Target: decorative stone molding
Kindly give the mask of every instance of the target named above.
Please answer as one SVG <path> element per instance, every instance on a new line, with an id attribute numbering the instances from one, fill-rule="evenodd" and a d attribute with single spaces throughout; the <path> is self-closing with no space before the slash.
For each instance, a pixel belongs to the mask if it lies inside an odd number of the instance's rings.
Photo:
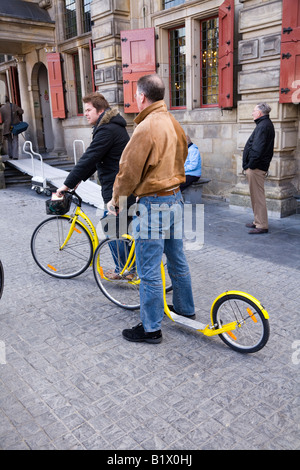
<path id="1" fill-rule="evenodd" d="M 52 0 L 40 0 L 38 4 L 40 8 L 41 8 L 46 10 L 52 7 Z"/>
<path id="2" fill-rule="evenodd" d="M 266 2 L 259 4 L 253 6 L 248 8 L 245 6 L 239 13 L 239 30 L 241 33 L 250 32 L 272 26 L 281 24 L 282 14 L 282 0 L 277 0 L 273 2 Z"/>
<path id="3" fill-rule="evenodd" d="M 256 60 L 259 61 L 263 59 L 272 58 L 273 60 L 274 56 L 279 56 L 280 52 L 281 40 L 280 34 L 276 34 L 253 39 L 244 40 L 239 42 L 238 47 L 238 55 L 240 64 L 248 63 Z"/>

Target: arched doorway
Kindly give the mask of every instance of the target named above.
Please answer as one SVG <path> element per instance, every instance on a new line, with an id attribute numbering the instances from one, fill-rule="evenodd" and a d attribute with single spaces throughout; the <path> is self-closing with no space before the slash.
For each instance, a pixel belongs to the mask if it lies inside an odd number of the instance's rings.
<path id="1" fill-rule="evenodd" d="M 34 110 L 36 125 L 37 144 L 40 152 L 49 152 L 53 150 L 54 144 L 51 111 L 49 91 L 48 75 L 46 66 L 40 62 L 33 67 L 32 74 L 32 85 L 34 105 Z"/>

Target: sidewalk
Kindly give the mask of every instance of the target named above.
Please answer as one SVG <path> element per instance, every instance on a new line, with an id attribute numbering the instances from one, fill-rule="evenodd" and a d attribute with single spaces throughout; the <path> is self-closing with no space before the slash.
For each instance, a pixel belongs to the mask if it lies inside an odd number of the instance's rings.
<path id="1" fill-rule="evenodd" d="M 122 339 L 121 330 L 139 323 L 139 312 L 130 312 L 116 307 L 103 296 L 95 283 L 91 269 L 74 280 L 57 280 L 44 273 L 35 265 L 30 252 L 30 237 L 37 224 L 45 218 L 45 197 L 26 188 L 16 187 L 0 191 L 1 260 L 5 271 L 4 293 L 0 302 L 0 344 L 6 353 L 0 362 L 0 449 L 49 449 L 166 450 L 170 452 L 206 449 L 300 449 L 299 418 L 299 380 L 300 358 L 299 307 L 300 265 L 300 214 L 283 219 L 270 219 L 270 233 L 262 235 L 249 235 L 244 223 L 252 220 L 251 212 L 228 208 L 228 204 L 205 199 L 205 244 L 202 250 L 186 252 L 191 268 L 198 320 L 209 323 L 210 306 L 216 295 L 228 289 L 247 291 L 259 299 L 270 314 L 271 337 L 265 348 L 254 355 L 242 355 L 230 350 L 218 337 L 208 338 L 175 325 L 166 317 L 163 323 L 163 342 L 158 345 L 129 343 Z M 86 211 L 97 224 L 96 208 L 85 206 Z"/>

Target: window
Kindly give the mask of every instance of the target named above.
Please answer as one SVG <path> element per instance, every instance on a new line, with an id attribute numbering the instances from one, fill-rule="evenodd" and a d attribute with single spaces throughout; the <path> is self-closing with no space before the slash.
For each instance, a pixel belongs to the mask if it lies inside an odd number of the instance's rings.
<path id="1" fill-rule="evenodd" d="M 83 114 L 82 93 L 81 88 L 80 69 L 78 52 L 77 54 L 73 54 L 74 75 L 75 86 L 76 92 L 77 110 L 77 114 Z"/>
<path id="2" fill-rule="evenodd" d="M 164 0 L 163 3 L 163 9 L 168 9 L 181 4 L 185 3 L 185 0 Z"/>
<path id="3" fill-rule="evenodd" d="M 91 31 L 91 0 L 83 0 L 83 5 L 82 3 L 83 11 L 83 33 L 85 33 Z"/>
<path id="4" fill-rule="evenodd" d="M 171 108 L 184 108 L 186 105 L 186 65 L 185 34 L 185 27 L 181 27 L 169 31 L 169 55 L 170 71 L 170 102 Z"/>
<path id="5" fill-rule="evenodd" d="M 77 32 L 76 13 L 76 0 L 65 0 L 65 39 L 69 39 L 73 37 L 77 36 Z"/>
<path id="6" fill-rule="evenodd" d="M 201 103 L 203 107 L 210 106 L 218 106 L 219 83 L 218 62 L 218 49 L 219 45 L 218 28 L 218 18 L 215 18 L 207 20 L 201 22 Z"/>

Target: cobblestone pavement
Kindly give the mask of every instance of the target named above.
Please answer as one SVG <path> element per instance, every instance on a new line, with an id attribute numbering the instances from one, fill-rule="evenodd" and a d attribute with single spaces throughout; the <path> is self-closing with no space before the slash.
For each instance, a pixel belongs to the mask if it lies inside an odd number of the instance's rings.
<path id="1" fill-rule="evenodd" d="M 217 294 L 229 289 L 247 291 L 262 301 L 270 316 L 271 337 L 266 347 L 256 354 L 242 355 L 231 350 L 217 337 L 210 338 L 175 325 L 166 317 L 163 323 L 163 342 L 158 345 L 129 343 L 122 339 L 121 329 L 137 324 L 140 312 L 129 312 L 116 307 L 103 296 L 97 287 L 91 269 L 74 280 L 56 280 L 44 273 L 35 265 L 30 252 L 30 237 L 36 225 L 45 218 L 45 197 L 32 192 L 29 188 L 14 187 L 0 191 L 1 258 L 5 272 L 5 288 L 0 304 L 0 340 L 2 363 L 0 367 L 0 449 L 96 449 L 123 450 L 270 449 L 299 449 L 299 381 L 300 359 L 299 307 L 300 263 L 300 216 L 270 220 L 270 234 L 251 236 L 243 224 L 251 220 L 251 212 L 228 208 L 228 204 L 205 200 L 205 244 L 202 250 L 187 252 L 192 274 L 198 320 L 208 323 L 210 305 Z M 86 205 L 87 212 L 96 223 L 96 209 Z"/>

